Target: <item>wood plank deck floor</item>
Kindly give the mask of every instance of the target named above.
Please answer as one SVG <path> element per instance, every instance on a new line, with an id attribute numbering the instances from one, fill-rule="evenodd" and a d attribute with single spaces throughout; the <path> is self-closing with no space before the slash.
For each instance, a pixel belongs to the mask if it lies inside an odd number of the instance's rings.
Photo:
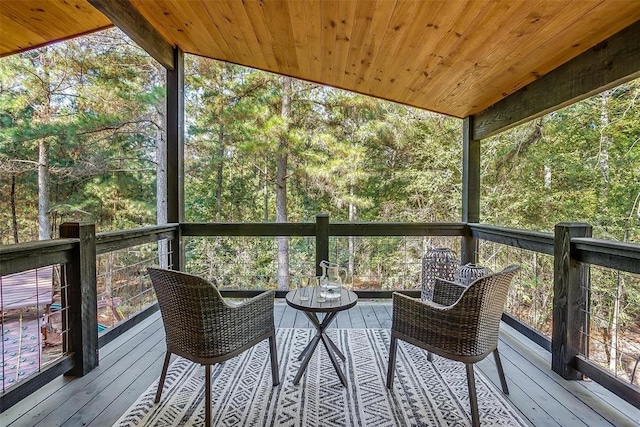
<path id="1" fill-rule="evenodd" d="M 60 377 L 0 415 L 0 426 L 12 427 L 25 426 L 109 426 L 159 377 L 165 349 L 161 316 L 158 312 L 100 350 L 100 366 L 83 378 Z M 550 354 L 531 343 L 507 326 L 502 326 L 499 346 L 510 391 L 507 399 L 532 426 L 640 426 L 640 411 L 615 396 L 595 383 L 588 381 L 565 381 L 550 370 Z M 340 313 L 332 327 L 345 328 L 391 328 L 391 303 L 361 302 L 350 310 Z M 289 307 L 281 300 L 275 306 L 276 327 L 287 328 L 295 327 L 308 328 L 312 327 L 304 314 Z M 493 358 L 489 357 L 478 364 L 478 368 L 500 389 Z"/>

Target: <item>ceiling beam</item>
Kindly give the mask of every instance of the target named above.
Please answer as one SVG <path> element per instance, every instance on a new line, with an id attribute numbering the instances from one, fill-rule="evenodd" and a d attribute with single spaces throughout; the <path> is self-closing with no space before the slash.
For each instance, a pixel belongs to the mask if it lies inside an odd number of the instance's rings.
<path id="1" fill-rule="evenodd" d="M 106 16 L 119 28 L 125 33 L 151 56 L 167 69 L 173 70 L 173 46 L 164 39 L 160 34 L 144 17 L 128 0 L 88 0 L 91 4 Z"/>
<path id="2" fill-rule="evenodd" d="M 640 77 L 640 20 L 559 67 L 505 98 L 475 116 L 473 131 L 473 140 L 483 139 L 601 92 Z"/>

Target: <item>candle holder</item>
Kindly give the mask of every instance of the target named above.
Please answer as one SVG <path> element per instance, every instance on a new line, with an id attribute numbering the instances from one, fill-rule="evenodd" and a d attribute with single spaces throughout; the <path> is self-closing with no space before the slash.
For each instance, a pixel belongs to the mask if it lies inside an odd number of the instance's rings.
<path id="1" fill-rule="evenodd" d="M 490 269 L 484 266 L 478 264 L 468 263 L 469 264 L 462 265 L 456 268 L 454 275 L 454 281 L 465 286 L 469 286 L 471 283 L 477 279 L 485 276 L 492 273 Z"/>
<path id="2" fill-rule="evenodd" d="M 436 278 L 440 278 L 451 281 L 454 281 L 454 273 L 459 262 L 454 253 L 450 248 L 433 248 L 428 251 L 422 261 L 422 275 L 421 300 L 431 300 Z"/>

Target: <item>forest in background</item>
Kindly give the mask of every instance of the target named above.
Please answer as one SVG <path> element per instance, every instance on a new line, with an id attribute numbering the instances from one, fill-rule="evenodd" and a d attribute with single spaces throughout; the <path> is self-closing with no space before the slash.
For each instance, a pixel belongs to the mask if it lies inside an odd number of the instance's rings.
<path id="1" fill-rule="evenodd" d="M 459 221 L 461 214 L 461 120 L 451 118 L 360 95 L 233 65 L 186 55 L 186 156 L 185 163 L 186 217 L 188 221 L 278 221 L 278 192 L 286 187 L 285 206 L 287 221 L 311 221 L 318 212 L 328 213 L 335 221 Z M 164 70 L 116 29 L 0 59 L 0 241 L 4 244 L 38 239 L 38 188 L 49 203 L 41 208 L 48 220 L 40 219 L 42 233 L 55 236 L 57 225 L 66 220 L 95 220 L 99 232 L 156 223 L 156 150 L 164 138 Z M 482 223 L 549 232 L 558 221 L 581 221 L 593 224 L 596 237 L 638 242 L 640 213 L 640 114 L 637 104 L 640 82 L 633 81 L 489 139 L 482 141 Z"/>
<path id="2" fill-rule="evenodd" d="M 186 156 L 185 163 L 186 217 L 188 221 L 277 221 L 278 190 L 286 187 L 286 217 L 288 221 L 311 221 L 318 212 L 328 213 L 335 221 L 459 221 L 461 214 L 461 120 L 339 90 L 216 61 L 186 55 Z M 59 223 L 69 220 L 95 220 L 99 232 L 156 223 L 156 150 L 164 138 L 164 70 L 116 29 L 0 59 L 0 243 L 6 244 L 37 239 L 39 187 L 46 219 L 40 219 L 41 236 L 55 235 Z M 481 214 L 484 223 L 549 232 L 558 221 L 581 221 L 593 224 L 596 237 L 630 241 L 639 241 L 640 201 L 640 114 L 637 104 L 640 82 L 634 81 L 482 141 Z"/>
<path id="3" fill-rule="evenodd" d="M 421 222 L 455 222 L 461 219 L 462 121 L 385 101 L 212 60 L 185 55 L 185 199 L 187 222 L 288 222 L 313 221 L 317 213 L 328 213 L 332 221 Z M 162 198 L 156 198 L 156 188 L 162 182 L 165 112 L 164 70 L 119 31 L 114 29 L 0 59 L 0 244 L 7 244 L 56 237 L 58 225 L 65 221 L 94 221 L 98 231 L 124 229 L 162 222 Z M 640 82 L 635 80 L 481 142 L 481 223 L 552 233 L 554 224 L 565 221 L 592 223 L 594 237 L 640 243 L 640 112 L 637 104 Z M 611 332 L 624 322 L 633 334 L 638 333 L 640 290 L 635 282 L 613 278 L 594 283 L 595 310 L 601 314 L 604 339 L 611 343 Z M 548 283 L 524 283 L 520 290 L 522 300 L 548 306 Z M 221 256 L 217 246 L 204 240 L 190 244 L 190 250 L 208 264 Z M 253 245 L 255 259 L 264 259 L 264 270 L 271 269 L 272 248 Z M 288 239 L 278 239 L 278 257 L 291 255 Z M 541 326 L 549 323 L 548 313 L 539 320 Z"/>

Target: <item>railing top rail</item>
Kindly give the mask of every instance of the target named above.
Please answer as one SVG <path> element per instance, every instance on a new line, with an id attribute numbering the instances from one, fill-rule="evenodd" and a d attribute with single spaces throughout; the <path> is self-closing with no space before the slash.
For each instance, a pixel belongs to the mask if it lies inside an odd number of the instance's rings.
<path id="1" fill-rule="evenodd" d="M 63 239 L 53 239 L 28 242 L 6 245 L 0 245 L 0 261 L 4 261 L 4 260 L 27 255 L 32 256 L 37 253 L 42 252 L 64 251 L 72 248 L 78 241 L 78 239 L 72 238 L 65 238 Z"/>
<path id="2" fill-rule="evenodd" d="M 67 238 L 65 239 L 56 239 L 28 242 L 9 245 L 0 245 L 0 276 L 6 275 L 54 264 L 63 263 L 68 261 L 72 251 L 78 243 L 79 239 Z"/>
<path id="3" fill-rule="evenodd" d="M 572 251 L 572 257 L 581 262 L 620 270 L 632 273 L 640 274 L 640 244 L 591 238 L 573 238 L 571 241 L 574 251 Z"/>
<path id="4" fill-rule="evenodd" d="M 411 223 L 377 222 L 333 222 L 329 224 L 329 234 L 333 236 L 464 236 L 466 233 L 466 223 Z"/>
<path id="5" fill-rule="evenodd" d="M 316 232 L 316 223 L 180 223 L 182 236 L 226 236 L 251 237 L 296 236 L 315 236 Z"/>
<path id="6" fill-rule="evenodd" d="M 106 232 L 96 233 L 96 250 L 98 254 L 101 254 L 142 244 L 148 243 L 167 238 L 172 238 L 178 230 L 180 224 L 174 223 L 172 224 L 148 226 L 124 230 L 119 230 Z"/>
<path id="7" fill-rule="evenodd" d="M 329 224 L 329 235 L 334 236 L 424 236 L 428 235 L 443 236 L 464 236 L 467 226 L 463 223 L 398 223 L 376 222 L 334 222 Z M 182 236 L 262 236 L 266 237 L 279 236 L 316 236 L 316 223 L 181 223 Z"/>
<path id="8" fill-rule="evenodd" d="M 503 227 L 473 223 L 467 225 L 469 226 L 473 237 L 502 244 L 543 253 L 553 256 L 554 250 L 554 235 L 551 233 L 511 229 Z"/>

